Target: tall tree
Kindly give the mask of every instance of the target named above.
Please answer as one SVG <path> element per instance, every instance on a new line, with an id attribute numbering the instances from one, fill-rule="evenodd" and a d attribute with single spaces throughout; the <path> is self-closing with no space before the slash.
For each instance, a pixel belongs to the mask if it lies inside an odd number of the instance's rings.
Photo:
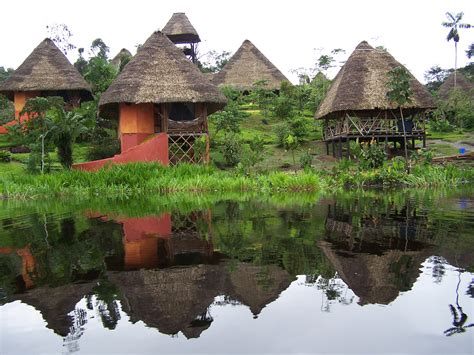
<path id="1" fill-rule="evenodd" d="M 449 21 L 441 23 L 443 27 L 449 28 L 449 32 L 447 36 L 447 42 L 453 40 L 455 44 L 455 56 L 454 87 L 456 87 L 457 62 L 457 45 L 460 39 L 459 29 L 464 28 L 471 28 L 471 25 L 466 23 L 461 23 L 462 18 L 464 14 L 463 12 L 457 13 L 455 15 L 447 11 L 446 15 Z"/>
<path id="2" fill-rule="evenodd" d="M 407 142 L 405 122 L 402 107 L 411 102 L 413 93 L 411 87 L 411 78 L 409 72 L 403 66 L 398 66 L 393 69 L 387 73 L 388 78 L 387 85 L 387 91 L 386 95 L 389 101 L 394 103 L 398 106 L 402 123 L 404 140 L 405 159 L 408 171 L 409 173 L 410 169 L 408 159 Z"/>

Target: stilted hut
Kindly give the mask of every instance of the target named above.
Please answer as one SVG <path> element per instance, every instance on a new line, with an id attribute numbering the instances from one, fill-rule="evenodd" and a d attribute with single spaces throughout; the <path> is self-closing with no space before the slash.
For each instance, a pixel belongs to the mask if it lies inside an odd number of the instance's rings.
<path id="1" fill-rule="evenodd" d="M 325 98 L 315 113 L 315 118 L 324 120 L 324 130 L 323 135 L 328 155 L 331 144 L 334 156 L 342 157 L 344 145 L 346 146 L 346 155 L 350 155 L 350 140 L 385 142 L 404 143 L 404 134 L 399 107 L 389 101 L 386 95 L 387 91 L 388 72 L 396 67 L 403 66 L 384 50 L 375 49 L 363 40 L 356 48 L 335 78 Z M 411 76 L 411 88 L 413 93 L 411 102 L 402 107 L 406 136 L 414 149 L 415 140 L 423 140 L 423 147 L 426 143 L 425 124 L 425 113 L 429 110 L 435 108 L 435 103 L 431 95 L 421 83 Z"/>
<path id="2" fill-rule="evenodd" d="M 16 119 L 23 119 L 20 114 L 27 100 L 39 96 L 59 96 L 63 97 L 64 101 L 71 106 L 78 106 L 81 101 L 92 100 L 91 87 L 50 39 L 45 38 L 33 51 L 11 76 L 0 85 L 0 94 L 6 95 L 9 99 L 14 101 Z M 0 133 L 7 133 L 6 127 L 0 127 Z M 15 124 L 14 121 L 5 125 Z"/>
<path id="3" fill-rule="evenodd" d="M 474 84 L 467 80 L 462 73 L 458 71 L 456 75 L 456 88 L 462 91 L 471 95 L 471 97 L 474 97 Z M 454 83 L 454 71 L 445 81 L 440 87 L 438 93 L 438 97 L 443 100 L 447 100 L 452 90 L 455 88 Z"/>
<path id="4" fill-rule="evenodd" d="M 266 58 L 260 50 L 249 40 L 245 40 L 237 51 L 219 73 L 215 74 L 213 78 L 213 84 L 220 86 L 231 86 L 241 91 L 251 91 L 254 83 L 261 80 L 266 80 L 268 89 L 278 91 L 282 81 L 290 82 L 275 65 Z"/>
<path id="5" fill-rule="evenodd" d="M 227 100 L 214 85 L 210 83 L 194 64 L 187 60 L 184 54 L 161 32 L 154 32 L 126 66 L 112 84 L 102 95 L 98 107 L 105 117 L 119 119 L 119 135 L 121 143 L 121 154 L 109 159 L 75 165 L 76 169 L 95 170 L 107 163 L 123 163 L 137 161 L 156 161 L 165 165 L 185 162 L 200 163 L 209 161 L 209 142 L 207 116 L 226 105 Z"/>
<path id="6" fill-rule="evenodd" d="M 193 63 L 197 63 L 196 52 L 196 48 L 197 44 L 201 41 L 197 32 L 189 20 L 185 13 L 174 13 L 170 19 L 165 26 L 162 31 L 173 43 L 178 44 L 184 44 L 183 52 L 190 58 Z M 190 47 L 185 46 L 187 45 Z"/>

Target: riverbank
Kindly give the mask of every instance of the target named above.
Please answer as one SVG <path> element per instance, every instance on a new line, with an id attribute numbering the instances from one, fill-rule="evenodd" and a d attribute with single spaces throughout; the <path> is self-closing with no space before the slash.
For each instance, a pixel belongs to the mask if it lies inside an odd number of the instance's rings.
<path id="1" fill-rule="evenodd" d="M 288 171 L 276 171 L 247 175 L 233 171 L 224 171 L 210 166 L 182 165 L 175 167 L 165 167 L 155 164 L 135 163 L 115 166 L 94 173 L 79 171 L 64 171 L 43 175 L 21 174 L 5 174 L 0 177 L 0 194 L 7 199 L 35 199 L 53 197 L 82 197 L 87 196 L 122 197 L 145 196 L 151 194 L 248 192 L 267 194 L 283 192 L 328 192 L 343 188 L 361 188 L 374 186 L 391 187 L 411 187 L 452 186 L 474 183 L 474 169 L 448 165 L 444 166 L 420 165 L 413 168 L 409 175 L 404 169 L 393 165 L 386 165 L 382 168 L 366 170 L 342 167 L 335 168 L 330 172 L 318 171 L 311 169 L 303 170 L 295 173 Z"/>

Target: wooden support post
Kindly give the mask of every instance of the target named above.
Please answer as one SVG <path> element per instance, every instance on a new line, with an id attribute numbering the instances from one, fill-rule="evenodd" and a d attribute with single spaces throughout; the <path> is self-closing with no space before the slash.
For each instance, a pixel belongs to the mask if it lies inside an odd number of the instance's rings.
<path id="1" fill-rule="evenodd" d="M 414 151 L 415 147 L 415 138 L 412 138 L 412 148 Z"/>
<path id="2" fill-rule="evenodd" d="M 341 159 L 343 154 L 342 153 L 342 138 L 339 138 L 338 145 L 338 158 L 340 158 Z"/>
<path id="3" fill-rule="evenodd" d="M 204 162 L 206 165 L 209 164 L 210 160 L 210 141 L 209 136 L 210 135 L 206 134 L 206 142 L 205 153 Z"/>
<path id="4" fill-rule="evenodd" d="M 423 136 L 423 148 L 426 148 L 426 134 L 424 131 Z"/>
<path id="5" fill-rule="evenodd" d="M 326 146 L 326 154 L 329 155 L 330 154 L 329 149 L 329 144 L 326 140 L 325 144 Z"/>
<path id="6" fill-rule="evenodd" d="M 333 139 L 332 142 L 332 153 L 333 157 L 336 157 L 335 148 L 335 143 Z"/>
<path id="7" fill-rule="evenodd" d="M 349 138 L 346 138 L 346 145 L 347 149 L 346 154 L 347 159 L 351 158 L 350 157 L 350 142 Z"/>

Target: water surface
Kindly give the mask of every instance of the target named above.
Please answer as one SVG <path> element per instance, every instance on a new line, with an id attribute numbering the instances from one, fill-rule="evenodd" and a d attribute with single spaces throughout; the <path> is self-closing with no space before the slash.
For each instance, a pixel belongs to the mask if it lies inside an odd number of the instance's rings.
<path id="1" fill-rule="evenodd" d="M 0 206 L 0 348 L 1 354 L 61 353 L 446 353 L 473 353 L 474 309 L 474 194 L 471 189 L 457 191 L 347 192 L 329 196 L 283 196 L 267 199 L 252 197 L 206 198 L 166 200 L 160 197 L 134 201 L 7 202 Z"/>

